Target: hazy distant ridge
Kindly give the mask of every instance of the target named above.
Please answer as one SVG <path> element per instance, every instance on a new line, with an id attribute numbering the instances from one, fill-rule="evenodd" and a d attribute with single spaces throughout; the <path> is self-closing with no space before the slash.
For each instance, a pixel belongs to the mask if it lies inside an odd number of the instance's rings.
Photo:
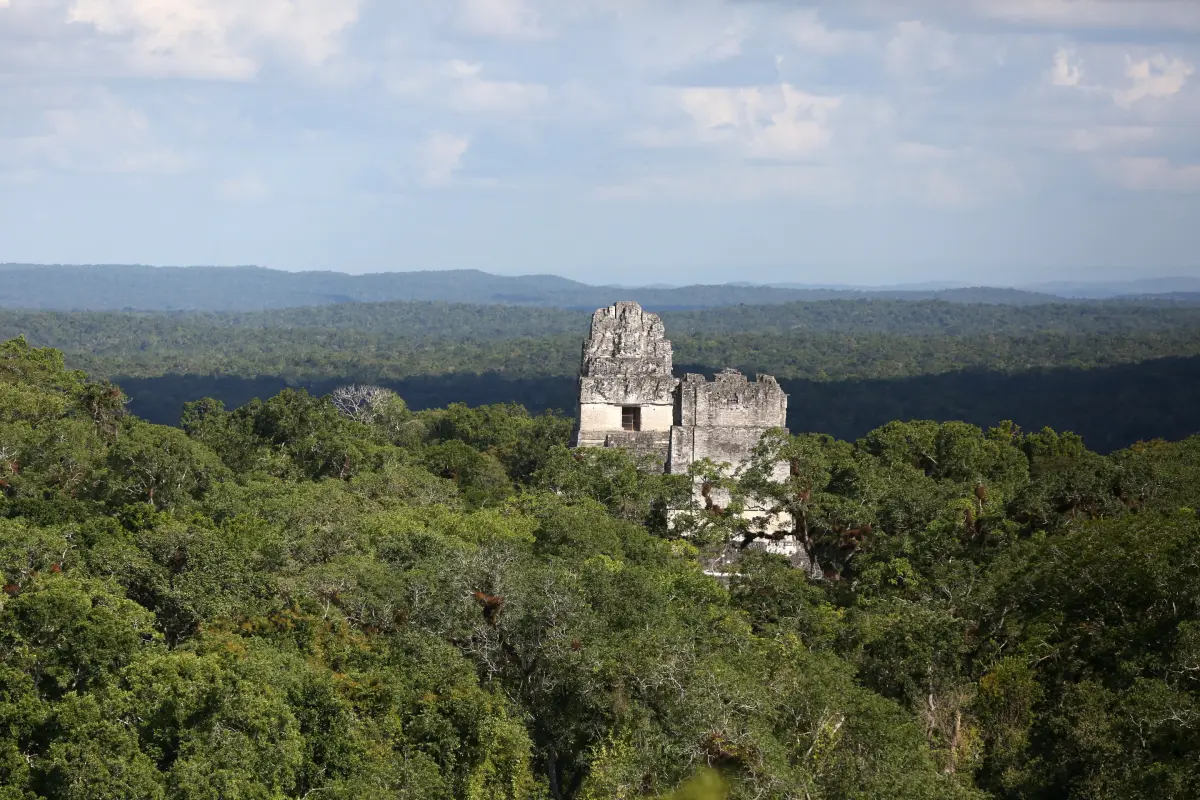
<path id="1" fill-rule="evenodd" d="M 1148 278 L 1135 281 L 1073 282 L 1062 281 L 1036 284 L 1025 288 L 1034 291 L 1072 298 L 1087 299 L 1103 299 L 1146 296 L 1166 297 L 1170 295 L 1181 299 L 1200 293 L 1200 278 L 1190 277 L 1165 277 L 1161 278 Z"/>
<path id="2" fill-rule="evenodd" d="M 1061 295 L 1008 288 L 836 289 L 734 284 L 636 288 L 593 286 L 553 275 L 501 276 L 473 270 L 374 273 L 359 276 L 335 272 L 288 272 L 257 267 L 154 267 L 131 265 L 84 266 L 0 264 L 0 307 L 50 310 L 249 311 L 362 302 L 419 301 L 540 306 L 590 310 L 620 300 L 635 300 L 652 309 L 690 309 L 744 304 L 757 305 L 832 299 L 874 298 L 1025 305 L 1065 301 Z M 1177 279 L 1163 283 L 1163 292 L 1200 291 L 1200 280 Z M 1139 284 L 1128 284 L 1129 294 L 1148 294 Z M 1186 295 L 1176 294 L 1175 299 L 1187 302 Z"/>

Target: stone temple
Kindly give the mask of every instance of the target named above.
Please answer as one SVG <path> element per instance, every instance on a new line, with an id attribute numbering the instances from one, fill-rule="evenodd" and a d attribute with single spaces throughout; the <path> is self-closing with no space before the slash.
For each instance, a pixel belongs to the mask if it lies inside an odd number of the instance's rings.
<path id="1" fill-rule="evenodd" d="M 656 456 L 667 473 L 684 474 L 693 462 L 706 458 L 736 468 L 745 463 L 764 431 L 786 427 L 787 396 L 773 377 L 759 374 L 753 382 L 736 370 L 725 369 L 711 382 L 702 375 L 688 374 L 681 380 L 673 375 L 672 349 L 659 316 L 644 311 L 636 302 L 621 302 L 594 312 L 589 339 L 584 343 L 579 382 L 579 418 L 573 446 L 621 447 L 637 453 Z"/>
<path id="2" fill-rule="evenodd" d="M 594 312 L 589 338 L 584 343 L 579 382 L 579 420 L 571 445 L 589 447 L 620 447 L 642 455 L 654 456 L 668 474 L 685 474 L 693 462 L 707 458 L 717 464 L 729 464 L 732 472 L 744 465 L 763 433 L 773 428 L 786 428 L 787 396 L 773 377 L 759 374 L 752 382 L 735 369 L 722 370 L 712 382 L 697 374 L 687 374 L 680 380 L 673 375 L 672 349 L 659 316 L 644 311 L 636 302 L 621 302 Z"/>
<path id="3" fill-rule="evenodd" d="M 621 302 L 594 312 L 589 338 L 584 342 L 579 381 L 578 421 L 572 438 L 571 447 L 621 448 L 654 458 L 668 474 L 686 474 L 692 464 L 705 458 L 725 467 L 726 474 L 736 474 L 749 460 L 753 449 L 767 430 L 786 427 L 787 396 L 773 376 L 757 375 L 753 382 L 736 370 L 724 369 L 711 382 L 702 375 L 688 374 L 681 379 L 674 377 L 671 346 L 660 318 L 632 302 Z M 748 523 L 753 539 L 739 546 L 732 544 L 707 568 L 710 574 L 723 576 L 745 546 L 789 557 L 792 564 L 819 578 L 820 570 L 795 537 L 793 520 L 785 513 L 770 510 L 748 497 L 741 515 Z M 729 507 L 728 490 L 704 488 L 699 479 L 694 487 L 694 499 L 700 507 Z M 789 472 L 788 463 L 775 464 L 775 480 L 784 480 Z"/>

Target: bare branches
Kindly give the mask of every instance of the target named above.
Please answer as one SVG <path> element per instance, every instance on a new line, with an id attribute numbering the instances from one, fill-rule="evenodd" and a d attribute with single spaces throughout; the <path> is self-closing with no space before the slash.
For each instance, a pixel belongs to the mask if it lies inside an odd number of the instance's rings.
<path id="1" fill-rule="evenodd" d="M 384 402 L 396 396 L 393 391 L 379 386 L 350 384 L 336 389 L 330 394 L 330 399 L 339 412 L 350 419 L 368 424 L 372 422 L 377 411 Z"/>

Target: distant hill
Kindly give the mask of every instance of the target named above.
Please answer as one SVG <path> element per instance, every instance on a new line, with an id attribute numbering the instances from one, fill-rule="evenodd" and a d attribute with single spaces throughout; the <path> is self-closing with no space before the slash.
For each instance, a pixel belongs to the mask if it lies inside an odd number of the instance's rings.
<path id="1" fill-rule="evenodd" d="M 136 265 L 67 266 L 0 264 L 0 307 L 57 310 L 244 311 L 368 301 L 433 300 L 490 303 L 552 305 L 551 298 L 569 298 L 592 288 L 557 276 L 502 277 L 472 270 L 437 272 L 382 273 L 357 276 L 334 272 L 288 272 L 255 267 L 152 267 Z"/>
<path id="2" fill-rule="evenodd" d="M 1160 278 L 1148 278 L 1130 281 L 1084 282 L 1050 282 L 1031 285 L 1024 288 L 1035 292 L 1052 294 L 1068 298 L 1091 299 L 1140 298 L 1148 296 L 1159 297 L 1173 295 L 1193 296 L 1200 294 L 1200 277 L 1162 277 Z"/>
<path id="3" fill-rule="evenodd" d="M 1132 295 L 1125 295 L 1115 298 L 1120 301 L 1144 302 L 1149 301 L 1161 304 L 1200 305 L 1200 291 L 1186 292 L 1181 291 L 1162 294 Z"/>
<path id="4" fill-rule="evenodd" d="M 363 302 L 418 301 L 536 306 L 591 310 L 619 300 L 635 300 L 654 310 L 682 310 L 738 305 L 766 305 L 819 300 L 871 298 L 1021 305 L 1064 302 L 1059 297 L 1014 289 L 966 288 L 915 290 L 888 290 L 795 288 L 743 285 L 700 285 L 680 287 L 631 287 L 593 286 L 552 275 L 500 276 L 474 270 L 398 272 L 355 275 L 333 272 L 288 272 L 255 267 L 153 267 L 133 265 L 87 266 L 0 264 L 0 308 L 106 311 L 218 311 L 239 312 Z"/>

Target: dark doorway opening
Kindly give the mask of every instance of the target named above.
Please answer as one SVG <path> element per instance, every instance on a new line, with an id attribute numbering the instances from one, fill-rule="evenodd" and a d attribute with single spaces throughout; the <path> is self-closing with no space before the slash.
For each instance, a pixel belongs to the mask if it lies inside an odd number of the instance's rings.
<path id="1" fill-rule="evenodd" d="M 636 406 L 626 406 L 622 408 L 622 426 L 625 431 L 641 431 L 641 408 Z"/>

